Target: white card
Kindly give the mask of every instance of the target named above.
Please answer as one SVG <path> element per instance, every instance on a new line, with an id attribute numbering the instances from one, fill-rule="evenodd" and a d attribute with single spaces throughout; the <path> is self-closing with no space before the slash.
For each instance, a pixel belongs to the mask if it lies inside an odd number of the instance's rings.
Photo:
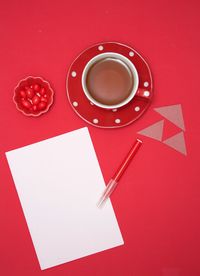
<path id="1" fill-rule="evenodd" d="M 45 269 L 114 247 L 118 246 L 123 244 L 123 240 L 110 200 L 101 210 L 96 205 L 105 186 L 101 172 L 87 127 L 68 133 L 8 152 L 6 154 L 11 171 L 28 226 L 33 242 L 40 265 L 41 269 Z"/>

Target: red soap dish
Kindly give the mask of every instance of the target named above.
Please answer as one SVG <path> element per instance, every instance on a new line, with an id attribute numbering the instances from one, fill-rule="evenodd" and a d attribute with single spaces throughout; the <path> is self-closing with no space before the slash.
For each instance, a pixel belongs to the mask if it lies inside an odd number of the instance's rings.
<path id="1" fill-rule="evenodd" d="M 54 91 L 52 89 L 49 83 L 45 80 L 40 77 L 36 77 L 30 76 L 26 78 L 21 80 L 15 88 L 14 93 L 13 100 L 15 104 L 17 109 L 25 115 L 28 116 L 32 116 L 37 117 L 47 112 L 52 104 L 53 102 Z"/>

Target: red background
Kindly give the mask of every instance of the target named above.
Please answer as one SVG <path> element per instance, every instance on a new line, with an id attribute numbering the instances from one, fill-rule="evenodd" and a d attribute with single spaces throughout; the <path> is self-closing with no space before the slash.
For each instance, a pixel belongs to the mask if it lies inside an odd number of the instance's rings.
<path id="1" fill-rule="evenodd" d="M 39 275 L 52 276 L 80 276 L 84 275 L 101 276 L 200 276 L 200 233 L 199 212 L 200 208 L 199 165 L 199 150 L 200 128 L 198 119 L 199 113 L 199 51 L 200 47 L 199 30 L 200 26 L 199 15 L 200 2 L 196 0 L 184 1 L 141 1 L 107 1 L 24 1 L 0 1 L 0 127 L 0 275 L 7 276 Z M 156 141 L 146 138 L 143 146 L 121 181 L 120 186 L 111 198 L 126 245 L 43 271 L 40 269 L 5 156 L 6 151 L 32 143 L 82 127 L 87 125 L 73 111 L 67 101 L 65 87 L 66 73 L 73 59 L 85 48 L 100 41 L 117 41 L 131 45 L 146 58 L 153 72 L 155 97 L 152 105 L 142 118 L 130 126 L 115 130 L 102 130 L 88 125 L 105 180 L 109 179 L 135 139 L 137 131 L 162 118 L 153 111 L 153 107 L 175 104 L 182 104 L 186 127 L 185 135 L 188 153 L 187 157 Z M 16 110 L 12 101 L 13 89 L 19 80 L 30 74 L 43 77 L 50 81 L 56 93 L 55 102 L 49 113 L 38 118 L 27 118 Z M 169 132 L 165 131 L 165 137 L 180 131 L 168 124 Z"/>

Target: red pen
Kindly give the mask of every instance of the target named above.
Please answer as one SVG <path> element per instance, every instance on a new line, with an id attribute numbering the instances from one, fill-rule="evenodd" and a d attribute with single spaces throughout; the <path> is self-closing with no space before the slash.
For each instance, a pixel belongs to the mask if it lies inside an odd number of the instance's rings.
<path id="1" fill-rule="evenodd" d="M 142 141 L 138 139 L 137 138 L 134 144 L 128 153 L 126 157 L 117 171 L 114 175 L 110 180 L 103 193 L 97 205 L 99 207 L 101 207 L 112 193 L 116 187 L 121 177 L 127 168 L 133 158 L 142 144 Z"/>

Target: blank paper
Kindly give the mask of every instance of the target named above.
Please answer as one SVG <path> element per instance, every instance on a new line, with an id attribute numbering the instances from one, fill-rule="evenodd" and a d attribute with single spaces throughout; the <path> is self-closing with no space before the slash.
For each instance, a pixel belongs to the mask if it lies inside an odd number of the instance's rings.
<path id="1" fill-rule="evenodd" d="M 110 201 L 100 210 L 96 205 L 105 186 L 102 175 L 92 143 L 87 127 L 74 131 L 8 152 L 6 154 L 9 165 L 28 226 L 41 268 L 44 269 L 67 262 L 114 247 L 118 246 L 123 244 L 123 239 Z"/>

